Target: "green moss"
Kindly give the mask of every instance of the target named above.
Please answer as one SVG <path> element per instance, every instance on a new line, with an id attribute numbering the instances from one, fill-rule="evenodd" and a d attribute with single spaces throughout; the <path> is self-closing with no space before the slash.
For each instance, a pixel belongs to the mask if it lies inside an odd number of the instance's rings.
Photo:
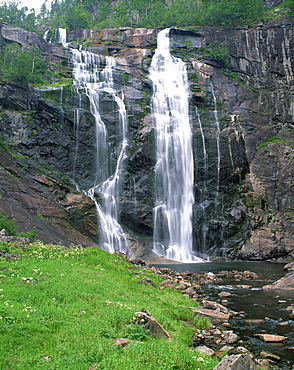
<path id="1" fill-rule="evenodd" d="M 278 135 L 276 135 L 270 138 L 265 142 L 260 144 L 257 146 L 257 150 L 259 150 L 264 147 L 270 145 L 268 144 L 277 143 L 285 143 L 285 139 L 282 138 Z"/>

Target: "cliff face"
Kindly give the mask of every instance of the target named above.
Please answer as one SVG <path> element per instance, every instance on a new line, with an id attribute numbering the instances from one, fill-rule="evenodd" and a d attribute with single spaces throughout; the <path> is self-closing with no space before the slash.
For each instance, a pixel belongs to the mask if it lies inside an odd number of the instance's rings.
<path id="1" fill-rule="evenodd" d="M 193 226 L 195 248 L 199 253 L 245 259 L 293 259 L 293 169 L 294 147 L 292 90 L 293 86 L 293 50 L 292 23 L 280 18 L 251 28 L 226 31 L 210 29 L 196 30 L 171 30 L 172 53 L 184 59 L 187 64 L 191 91 L 190 110 L 193 133 L 195 180 L 195 200 Z M 45 91 L 3 83 L 0 86 L 0 110 L 1 133 L 12 151 L 24 157 L 13 158 L 14 166 L 2 164 L 3 176 L 13 172 L 12 167 L 21 172 L 21 183 L 27 188 L 19 191 L 16 183 L 8 192 L 8 182 L 2 181 L 0 211 L 9 211 L 26 227 L 26 220 L 21 218 L 16 208 L 20 203 L 25 213 L 29 209 L 31 226 L 41 219 L 43 225 L 37 224 L 39 235 L 47 240 L 55 240 L 45 227 L 59 228 L 58 238 L 73 242 L 68 234 L 79 235 L 80 242 L 87 243 L 88 237 L 97 242 L 96 233 L 99 228 L 93 203 L 77 192 L 72 180 L 78 181 L 79 188 L 84 189 L 93 183 L 95 162 L 95 134 L 94 121 L 86 100 L 80 113 L 79 128 L 75 127 L 75 109 L 77 97 L 69 85 Z M 126 168 L 120 202 L 120 222 L 129 234 L 133 253 L 144 257 L 152 245 L 153 171 L 155 162 L 154 129 L 150 105 L 152 87 L 148 77 L 148 70 L 155 47 L 158 29 L 114 29 L 110 30 L 75 30 L 68 36 L 72 47 L 77 47 L 74 41 L 78 39 L 92 45 L 88 49 L 100 55 L 113 55 L 117 60 L 115 82 L 122 87 L 127 108 L 129 141 Z M 1 25 L 1 43 L 18 42 L 23 46 L 32 45 L 39 47 L 47 61 L 53 63 L 67 81 L 72 67 L 68 61 L 68 51 L 59 45 L 48 43 L 33 33 Z M 110 146 L 115 157 L 117 113 L 106 96 L 101 105 L 102 117 L 108 127 Z M 32 187 L 45 202 L 24 202 L 19 199 L 19 194 L 30 194 Z M 227 69 L 219 55 L 223 44 L 228 48 Z M 215 46 L 216 53 L 211 53 L 211 44 Z M 75 232 L 66 233 L 65 226 Z"/>

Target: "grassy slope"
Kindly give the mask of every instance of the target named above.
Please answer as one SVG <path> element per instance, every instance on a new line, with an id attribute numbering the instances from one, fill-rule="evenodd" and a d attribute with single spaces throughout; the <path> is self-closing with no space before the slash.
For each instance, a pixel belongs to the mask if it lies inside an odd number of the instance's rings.
<path id="1" fill-rule="evenodd" d="M 191 347 L 194 328 L 182 321 L 193 322 L 194 318 L 191 311 L 178 305 L 191 305 L 191 301 L 172 289 L 162 290 L 157 286 L 136 283 L 144 276 L 150 277 L 157 285 L 162 279 L 147 270 L 127 268 L 131 266 L 123 257 L 112 255 L 97 249 L 65 249 L 61 246 L 44 245 L 38 241 L 21 251 L 14 247 L 12 251 L 20 253 L 22 257 L 16 260 L 8 261 L 0 258 L 0 300 L 0 369 L 124 369 L 128 370 L 165 369 L 212 369 L 218 361 L 199 354 Z M 139 326 L 131 323 L 134 313 L 144 308 L 149 311 L 172 336 L 171 342 L 151 337 Z M 116 336 L 136 340 L 123 348 L 113 343 Z M 6 243 L 0 243 L 0 249 L 10 249 Z M 50 359 L 42 359 L 48 355 Z"/>

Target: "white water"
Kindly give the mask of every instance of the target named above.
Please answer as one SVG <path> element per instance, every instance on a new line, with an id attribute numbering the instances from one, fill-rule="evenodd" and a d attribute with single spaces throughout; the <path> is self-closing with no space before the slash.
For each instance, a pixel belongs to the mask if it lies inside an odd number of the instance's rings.
<path id="1" fill-rule="evenodd" d="M 79 96 L 84 92 L 89 99 L 91 112 L 95 118 L 96 132 L 96 167 L 92 169 L 95 174 L 95 178 L 92 188 L 83 191 L 95 201 L 101 228 L 100 246 L 111 253 L 120 252 L 125 252 L 127 248 L 127 241 L 122 229 L 118 222 L 118 201 L 124 161 L 126 157 L 127 137 L 127 129 L 126 110 L 124 105 L 122 92 L 116 88 L 113 79 L 113 72 L 115 65 L 115 59 L 111 57 L 106 57 L 106 67 L 101 71 L 100 64 L 100 57 L 90 52 L 72 49 L 71 51 L 72 55 L 74 86 Z M 101 97 L 106 94 L 116 103 L 118 110 L 120 134 L 119 151 L 114 171 L 110 172 L 110 167 L 108 161 L 109 154 L 108 135 L 106 127 L 101 117 L 99 105 Z M 78 107 L 76 114 L 78 120 L 80 107 Z"/>
<path id="2" fill-rule="evenodd" d="M 63 44 L 61 45 L 66 46 L 66 42 L 67 36 L 66 29 L 60 28 L 59 27 L 56 31 L 55 37 L 58 43 Z"/>
<path id="3" fill-rule="evenodd" d="M 48 42 L 51 43 L 51 42 L 50 38 L 48 41 L 48 35 L 50 31 L 50 29 L 46 30 L 43 36 L 43 39 Z"/>
<path id="4" fill-rule="evenodd" d="M 192 140 L 189 118 L 189 92 L 187 75 L 185 62 L 172 56 L 169 50 L 169 28 L 158 33 L 158 45 L 152 60 L 150 71 L 150 78 L 153 84 L 152 110 L 156 126 L 156 132 L 157 160 L 155 168 L 155 196 L 154 219 L 154 252 L 167 258 L 183 262 L 190 262 L 198 259 L 193 255 L 192 246 L 192 214 L 194 199 L 193 189 L 194 173 L 193 163 Z"/>

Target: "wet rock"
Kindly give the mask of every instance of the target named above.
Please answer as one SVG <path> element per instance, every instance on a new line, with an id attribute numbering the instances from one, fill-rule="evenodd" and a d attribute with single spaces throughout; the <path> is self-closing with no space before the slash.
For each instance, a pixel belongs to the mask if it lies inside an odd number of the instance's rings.
<path id="1" fill-rule="evenodd" d="M 240 354 L 236 355 L 226 355 L 223 359 L 213 370 L 257 370 L 257 367 L 249 356 L 248 354 Z"/>
<path id="2" fill-rule="evenodd" d="M 260 355 L 262 358 L 270 360 L 274 362 L 278 362 L 282 359 L 277 355 L 275 355 L 271 353 L 264 351 L 263 350 L 260 354 Z"/>
<path id="3" fill-rule="evenodd" d="M 200 307 L 190 307 L 196 315 L 205 316 L 209 318 L 213 323 L 220 323 L 226 321 L 228 321 L 230 317 L 230 314 L 226 314 L 212 309 L 207 309 Z"/>
<path id="4" fill-rule="evenodd" d="M 238 339 L 238 335 L 237 335 L 231 331 L 223 331 L 221 335 L 222 335 L 222 337 L 227 344 L 231 344 L 236 343 Z"/>
<path id="5" fill-rule="evenodd" d="M 287 271 L 294 271 L 294 262 L 289 262 L 291 263 L 286 264 L 283 269 Z"/>
<path id="6" fill-rule="evenodd" d="M 287 338 L 287 337 L 281 335 L 265 334 L 257 333 L 253 335 L 256 337 L 257 337 L 262 340 L 266 342 L 282 342 L 288 339 Z"/>
<path id="7" fill-rule="evenodd" d="M 277 289 L 284 290 L 294 290 L 294 272 L 290 272 L 284 277 L 283 277 L 272 284 L 264 286 L 263 289 L 266 290 L 270 289 L 271 290 Z"/>
<path id="8" fill-rule="evenodd" d="M 201 286 L 199 285 L 191 285 L 193 286 L 189 287 L 185 290 L 182 292 L 188 294 L 189 296 L 193 296 L 199 294 L 203 293 L 202 292 Z"/>
<path id="9" fill-rule="evenodd" d="M 244 322 L 248 324 L 249 324 L 257 325 L 262 323 L 265 321 L 262 319 L 245 319 Z"/>
<path id="10" fill-rule="evenodd" d="M 229 292 L 224 291 L 222 292 L 221 292 L 217 295 L 221 298 L 226 297 L 230 297 L 233 295 Z"/>
<path id="11" fill-rule="evenodd" d="M 229 312 L 227 308 L 216 302 L 205 300 L 204 299 L 201 303 L 203 308 L 207 309 L 211 309 L 216 311 L 219 312 L 226 314 Z"/>

